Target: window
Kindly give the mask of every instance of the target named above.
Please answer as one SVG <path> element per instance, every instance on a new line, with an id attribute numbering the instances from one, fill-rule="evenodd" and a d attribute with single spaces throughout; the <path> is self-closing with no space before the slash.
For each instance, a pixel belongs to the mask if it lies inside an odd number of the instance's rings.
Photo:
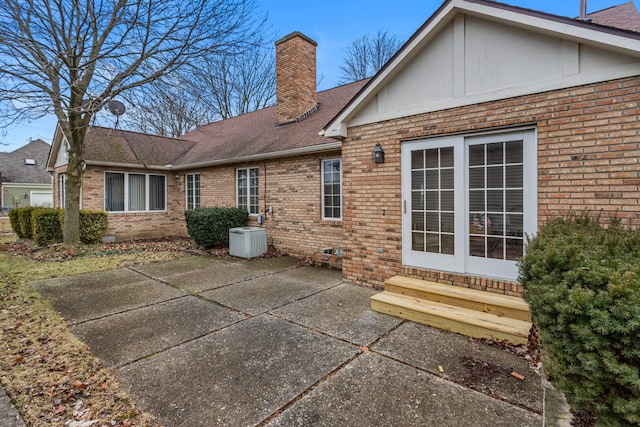
<path id="1" fill-rule="evenodd" d="M 158 211 L 166 210 L 166 177 L 162 175 L 130 173 L 105 172 L 105 210 L 112 212 Z"/>
<path id="2" fill-rule="evenodd" d="M 323 219 L 341 219 L 341 159 L 329 159 L 322 161 L 322 203 Z"/>
<path id="3" fill-rule="evenodd" d="M 37 163 L 35 159 L 29 158 L 25 158 L 24 161 L 25 165 L 37 165 Z"/>
<path id="4" fill-rule="evenodd" d="M 60 206 L 59 204 L 60 209 L 65 207 L 66 199 L 66 188 L 67 174 L 63 173 L 59 175 L 59 200 Z"/>
<path id="5" fill-rule="evenodd" d="M 258 204 L 259 202 L 258 184 L 259 170 L 258 168 L 246 168 L 242 169 L 237 169 L 237 208 L 246 209 L 251 214 L 258 214 L 259 210 Z"/>
<path id="6" fill-rule="evenodd" d="M 200 207 L 200 174 L 186 174 L 186 210 L 196 209 Z"/>
<path id="7" fill-rule="evenodd" d="M 405 207 L 403 219 L 403 263 L 414 266 L 512 279 L 518 278 L 516 260 L 524 254 L 525 233 L 535 233 L 537 226 L 537 150 L 534 130 L 467 137 L 456 137 L 407 142 L 403 147 L 403 195 Z"/>

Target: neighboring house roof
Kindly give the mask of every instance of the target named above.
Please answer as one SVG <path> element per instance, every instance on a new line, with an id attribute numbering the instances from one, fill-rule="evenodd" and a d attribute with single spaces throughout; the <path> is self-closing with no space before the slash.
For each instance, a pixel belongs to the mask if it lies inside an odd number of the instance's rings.
<path id="1" fill-rule="evenodd" d="M 622 29 L 636 32 L 640 32 L 640 15 L 632 0 L 626 3 L 601 10 L 587 15 L 587 19 L 590 19 L 594 23 L 599 25 Z"/>
<path id="2" fill-rule="evenodd" d="M 0 173 L 2 182 L 7 183 L 34 184 L 51 184 L 51 176 L 46 169 L 47 158 L 50 150 L 50 145 L 39 139 L 31 141 L 26 145 L 8 153 L 0 153 Z"/>
<path id="3" fill-rule="evenodd" d="M 348 127 L 488 101 L 626 77 L 640 75 L 640 33 L 620 29 L 487 0 L 447 0 L 409 39 L 399 50 L 341 111 L 324 127 L 323 135 L 338 139 L 346 137 Z M 444 83 L 453 83 L 449 86 L 426 82 L 420 87 L 408 85 L 398 88 L 399 75 L 419 77 L 418 72 L 436 75 Z M 465 33 L 477 29 L 478 22 L 483 22 L 487 33 L 492 35 L 491 41 L 484 42 Z M 525 42 L 527 36 L 531 42 L 511 51 L 514 57 L 506 57 L 496 46 Z M 515 37 L 495 36 L 501 28 L 510 28 Z M 423 68 L 415 66 L 414 58 L 429 49 L 432 56 L 423 55 L 420 60 Z M 482 78 L 486 79 L 489 87 L 470 87 Z M 509 80 L 503 79 L 499 67 L 509 67 Z M 467 18 L 477 24 L 474 28 L 467 27 L 463 22 Z M 391 89 L 402 98 L 389 99 Z M 546 60 L 550 67 L 540 67 L 536 64 Z M 496 58 L 487 57 L 490 51 Z M 425 93 L 426 88 L 433 88 L 431 92 Z M 470 50 L 472 45 L 477 46 L 475 51 Z"/>

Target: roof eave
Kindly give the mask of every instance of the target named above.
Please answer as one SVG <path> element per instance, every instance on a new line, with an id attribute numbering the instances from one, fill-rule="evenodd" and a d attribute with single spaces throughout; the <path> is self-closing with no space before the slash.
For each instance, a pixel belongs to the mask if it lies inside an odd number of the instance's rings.
<path id="1" fill-rule="evenodd" d="M 337 141 L 311 146 L 298 148 L 250 155 L 195 163 L 191 163 L 173 166 L 171 170 L 184 170 L 233 164 L 267 160 L 275 158 L 287 157 L 310 154 L 314 154 L 338 150 L 342 148 L 342 141 Z"/>

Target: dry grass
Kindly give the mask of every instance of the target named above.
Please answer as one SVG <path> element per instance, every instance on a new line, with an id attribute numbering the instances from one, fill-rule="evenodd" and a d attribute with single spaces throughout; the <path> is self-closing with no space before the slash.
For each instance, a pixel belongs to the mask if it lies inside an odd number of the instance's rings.
<path id="1" fill-rule="evenodd" d="M 184 255 L 191 242 L 184 240 L 175 240 L 167 244 L 159 242 L 144 242 L 86 247 L 58 247 L 46 250 L 34 250 L 23 244 L 16 243 L 14 236 L 0 235 L 0 324 L 2 328 L 0 335 L 0 381 L 27 424 L 35 426 L 68 426 L 71 421 L 84 422 L 94 420 L 93 426 L 155 426 L 151 416 L 140 411 L 109 373 L 91 353 L 87 346 L 75 338 L 66 324 L 43 298 L 28 285 L 29 281 L 109 269 L 136 264 L 168 260 Z"/>

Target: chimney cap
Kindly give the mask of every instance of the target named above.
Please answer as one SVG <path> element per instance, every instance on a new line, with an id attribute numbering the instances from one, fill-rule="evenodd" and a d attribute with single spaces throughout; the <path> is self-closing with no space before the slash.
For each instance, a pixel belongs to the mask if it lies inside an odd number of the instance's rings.
<path id="1" fill-rule="evenodd" d="M 316 42 L 307 36 L 298 31 L 295 31 L 281 38 L 275 42 L 276 47 L 277 45 L 295 37 L 300 37 L 307 41 L 315 46 L 317 46 L 317 42 Z"/>

